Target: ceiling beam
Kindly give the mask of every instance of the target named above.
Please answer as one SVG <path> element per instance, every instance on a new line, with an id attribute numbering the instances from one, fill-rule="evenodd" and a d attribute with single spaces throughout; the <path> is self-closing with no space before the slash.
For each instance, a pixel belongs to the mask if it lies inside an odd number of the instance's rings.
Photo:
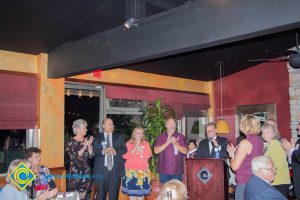
<path id="1" fill-rule="evenodd" d="M 149 3 L 164 9 L 168 10 L 173 8 L 177 6 L 176 2 L 177 4 L 177 2 L 173 0 L 172 1 L 160 0 L 146 0 L 146 3 Z"/>
<path id="2" fill-rule="evenodd" d="M 231 0 L 208 0 L 204 2 L 196 1 L 182 6 L 138 21 L 138 26 L 127 30 L 122 27 L 118 27 L 114 29 L 104 32 L 70 43 L 64 45 L 54 50 L 49 53 L 48 77 L 64 77 L 89 72 L 98 69 L 107 69 L 118 67 L 127 66 L 148 60 L 204 48 L 211 47 L 283 31 L 293 29 L 300 27 L 300 14 L 299 10 L 300 4 L 300 0 L 291 0 L 287 3 L 281 0 L 271 0 L 257 1 L 241 0 L 237 1 Z"/>

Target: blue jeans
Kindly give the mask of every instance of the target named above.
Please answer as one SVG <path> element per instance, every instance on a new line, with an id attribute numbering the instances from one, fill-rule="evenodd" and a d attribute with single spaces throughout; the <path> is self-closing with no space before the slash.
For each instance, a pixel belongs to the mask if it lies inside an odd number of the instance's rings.
<path id="1" fill-rule="evenodd" d="M 160 174 L 160 183 L 163 184 L 173 179 L 179 180 L 182 181 L 182 175 L 172 175 L 164 174 Z"/>

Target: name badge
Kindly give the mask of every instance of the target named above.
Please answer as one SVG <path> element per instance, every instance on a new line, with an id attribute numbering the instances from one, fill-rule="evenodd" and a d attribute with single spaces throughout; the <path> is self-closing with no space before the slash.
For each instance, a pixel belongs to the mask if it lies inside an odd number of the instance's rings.
<path id="1" fill-rule="evenodd" d="M 107 143 L 106 141 L 102 141 L 102 143 L 101 143 L 104 149 L 106 147 Z"/>

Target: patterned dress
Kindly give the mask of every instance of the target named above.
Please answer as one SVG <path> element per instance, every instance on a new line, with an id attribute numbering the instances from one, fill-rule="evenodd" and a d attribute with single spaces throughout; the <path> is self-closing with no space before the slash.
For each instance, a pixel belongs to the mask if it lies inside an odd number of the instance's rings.
<path id="1" fill-rule="evenodd" d="M 142 154 L 137 152 L 133 154 L 130 152 L 135 148 L 135 144 L 131 142 L 130 141 L 126 143 L 127 150 L 128 150 L 126 154 L 123 155 L 123 158 L 126 160 L 125 165 L 125 175 L 122 179 L 122 191 L 123 193 L 128 195 L 129 196 L 145 196 L 150 194 L 151 190 L 150 179 L 151 181 L 148 161 L 151 156 L 152 155 L 150 146 L 148 142 L 144 140 L 141 145 L 141 148 L 145 150 Z"/>
<path id="2" fill-rule="evenodd" d="M 88 149 L 86 147 L 86 149 L 80 157 L 79 153 L 78 153 L 84 146 L 83 142 L 78 141 L 73 138 L 68 142 L 67 147 L 67 151 L 69 155 L 71 163 L 70 164 L 70 169 L 68 175 L 67 173 L 67 178 L 69 185 L 69 189 L 72 190 L 76 190 L 80 192 L 84 192 L 88 190 L 91 183 L 91 172 L 90 163 L 89 165 L 90 160 L 95 155 L 89 155 Z"/>
<path id="3" fill-rule="evenodd" d="M 51 187 L 53 188 L 56 187 L 54 181 L 54 177 L 50 174 L 50 170 L 46 167 L 42 165 L 40 165 L 40 170 L 37 175 L 36 173 L 36 177 L 33 181 L 33 184 L 35 188 L 40 190 L 41 189 L 47 189 L 45 188 L 40 188 L 38 187 L 42 187 L 48 183 L 47 188 L 49 184 L 50 186 L 50 182 L 52 183 Z"/>

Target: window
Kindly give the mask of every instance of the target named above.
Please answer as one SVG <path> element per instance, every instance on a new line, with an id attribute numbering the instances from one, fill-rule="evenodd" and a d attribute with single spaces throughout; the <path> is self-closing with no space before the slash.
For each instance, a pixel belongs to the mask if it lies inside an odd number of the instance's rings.
<path id="1" fill-rule="evenodd" d="M 13 129 L 11 130 L 0 130 L 0 174 L 5 173 L 7 172 L 8 166 L 12 160 L 17 159 L 23 159 L 25 154 L 26 144 L 26 131 L 25 129 L 21 129 L 17 130 Z"/>
<path id="2" fill-rule="evenodd" d="M 239 123 L 244 114 L 252 114 L 256 116 L 257 116 L 261 123 L 262 125 L 267 119 L 271 118 L 275 120 L 276 120 L 276 108 L 275 104 L 259 104 L 257 105 L 251 105 L 237 106 L 235 110 L 235 119 L 236 137 L 237 137 L 241 134 L 239 128 Z"/>
<path id="3" fill-rule="evenodd" d="M 207 112 L 208 111 L 204 110 L 200 112 L 199 112 L 198 116 L 185 116 L 186 132 L 187 140 L 201 138 L 205 138 L 205 126 L 208 122 Z"/>
<path id="4" fill-rule="evenodd" d="M 126 141 L 130 139 L 133 129 L 137 126 L 141 126 L 142 124 L 142 117 L 143 111 L 146 105 L 147 105 L 146 101 L 138 100 L 115 99 L 107 99 L 106 102 L 107 107 L 106 110 L 107 117 L 111 118 L 113 120 L 115 127 L 115 132 L 119 133 L 123 135 Z"/>

